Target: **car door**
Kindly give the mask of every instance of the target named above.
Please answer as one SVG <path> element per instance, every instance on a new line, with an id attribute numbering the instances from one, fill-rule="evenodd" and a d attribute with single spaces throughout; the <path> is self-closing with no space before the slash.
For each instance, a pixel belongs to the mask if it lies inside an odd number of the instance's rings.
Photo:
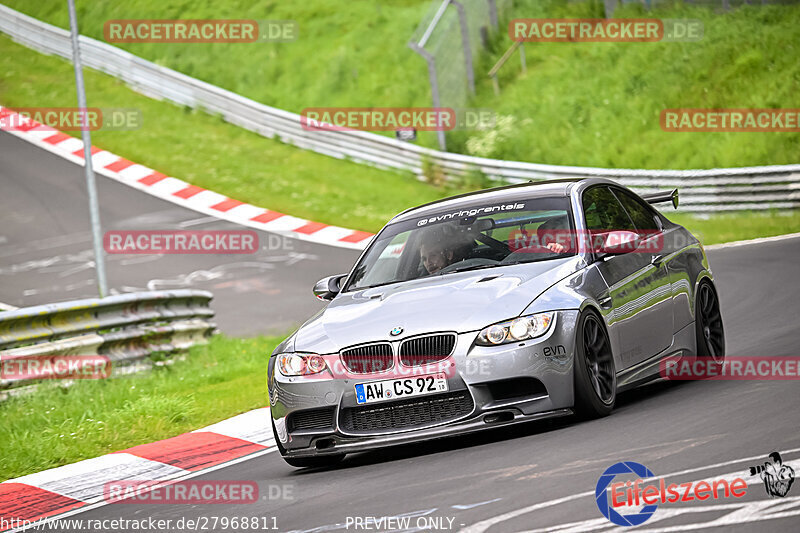
<path id="1" fill-rule="evenodd" d="M 620 348 L 619 359 L 623 369 L 645 360 L 667 348 L 672 343 L 673 327 L 672 304 L 670 281 L 666 266 L 658 262 L 660 255 L 650 246 L 644 245 L 629 253 L 601 258 L 595 263 L 608 287 L 608 298 L 613 309 L 608 318 L 609 328 L 616 337 Z M 583 206 L 587 229 L 590 233 L 620 230 L 632 231 L 651 239 L 657 238 L 657 231 L 637 228 L 633 218 L 639 219 L 642 226 L 656 225 L 654 220 L 647 224 L 620 190 L 603 185 L 587 189 L 583 195 Z M 625 208 L 620 197 L 635 211 L 633 217 Z"/>
<path id="2" fill-rule="evenodd" d="M 656 212 L 654 208 L 626 189 L 611 188 L 619 199 L 632 219 L 638 231 L 647 241 L 652 264 L 659 267 L 658 276 L 661 284 L 666 283 L 663 276 L 668 276 L 672 301 L 673 334 L 692 321 L 688 298 L 689 286 L 686 263 L 689 259 L 680 253 L 686 242 L 676 228 L 669 229 L 663 227 L 662 217 Z"/>

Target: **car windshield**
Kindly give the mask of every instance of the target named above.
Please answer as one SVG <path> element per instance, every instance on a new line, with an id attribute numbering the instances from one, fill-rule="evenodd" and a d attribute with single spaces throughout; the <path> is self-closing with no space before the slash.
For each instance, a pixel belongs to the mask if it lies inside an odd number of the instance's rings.
<path id="1" fill-rule="evenodd" d="M 515 264 L 556 259 L 575 254 L 575 247 L 568 242 L 559 243 L 560 239 L 574 234 L 568 198 L 562 196 L 517 200 L 510 203 L 478 204 L 456 208 L 388 225 L 381 231 L 357 265 L 344 291 L 351 291 L 428 277 Z"/>

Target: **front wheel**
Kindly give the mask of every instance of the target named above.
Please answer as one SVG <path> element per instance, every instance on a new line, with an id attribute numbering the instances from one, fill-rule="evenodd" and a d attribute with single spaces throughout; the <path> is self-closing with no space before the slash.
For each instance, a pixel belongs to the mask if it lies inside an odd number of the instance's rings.
<path id="1" fill-rule="evenodd" d="M 609 415 L 613 409 L 616 398 L 616 374 L 612 351 L 608 335 L 601 318 L 594 311 L 588 310 L 583 312 L 579 318 L 577 327 L 574 368 L 575 410 L 578 415 L 585 418 L 597 418 Z"/>

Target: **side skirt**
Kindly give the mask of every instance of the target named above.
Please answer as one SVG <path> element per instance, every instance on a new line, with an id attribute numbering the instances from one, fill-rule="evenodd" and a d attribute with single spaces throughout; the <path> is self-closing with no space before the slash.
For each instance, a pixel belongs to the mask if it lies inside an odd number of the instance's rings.
<path id="1" fill-rule="evenodd" d="M 668 348 L 656 355 L 631 367 L 625 369 L 617 373 L 617 391 L 621 392 L 660 378 L 659 365 L 662 360 L 673 358 L 696 357 L 695 323 L 692 322 L 677 332 L 673 337 L 673 342 Z"/>

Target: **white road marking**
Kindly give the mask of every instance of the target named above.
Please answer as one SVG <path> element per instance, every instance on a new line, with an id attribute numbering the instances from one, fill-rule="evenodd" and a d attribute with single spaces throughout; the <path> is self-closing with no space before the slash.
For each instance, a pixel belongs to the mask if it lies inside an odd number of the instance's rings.
<path id="1" fill-rule="evenodd" d="M 460 533 L 482 533 L 495 525 L 538 510 L 551 507 L 589 496 L 594 496 L 594 490 L 583 492 L 517 509 L 479 522 L 460 530 Z M 648 479 L 658 480 L 659 479 L 679 476 L 711 469 L 723 467 L 744 462 L 759 462 L 764 460 L 764 455 L 755 456 L 728 461 L 656 476 Z M 785 455 L 800 452 L 800 448 L 795 448 L 781 453 Z M 753 478 L 752 483 L 748 479 L 748 484 L 760 483 L 761 478 Z M 789 463 L 800 465 L 800 460 Z M 611 523 L 603 519 L 603 523 Z M 554 530 L 559 531 L 555 525 Z M 738 474 L 743 477 L 743 472 Z M 597 522 L 593 518 L 592 523 Z M 735 475 L 735 473 L 725 475 Z"/>
<path id="2" fill-rule="evenodd" d="M 150 175 L 154 172 L 154 170 L 139 164 L 134 164 L 118 172 L 119 175 L 123 178 L 130 181 L 136 181 Z"/>
<path id="3" fill-rule="evenodd" d="M 269 407 L 250 411 L 194 431 L 195 432 L 211 432 L 267 446 L 275 446 L 275 442 L 272 431 L 271 426 L 268 422 L 270 415 Z"/>
<path id="4" fill-rule="evenodd" d="M 147 488 L 146 491 L 155 489 L 169 482 L 181 481 L 197 477 L 249 460 L 277 451 L 276 447 L 265 449 L 237 459 L 195 472 L 191 472 L 184 476 L 173 478 Z M 42 522 L 36 521 L 27 526 L 11 530 L 7 533 L 14 533 L 23 531 L 35 527 L 40 530 L 42 523 L 48 523 L 65 518 L 104 506 L 109 505 L 109 502 L 103 501 L 102 501 L 78 508 L 49 518 Z"/>
<path id="5" fill-rule="evenodd" d="M 206 189 L 186 199 L 186 204 L 190 207 L 209 208 L 227 199 L 227 196 Z"/>
<path id="6" fill-rule="evenodd" d="M 79 501 L 90 502 L 102 500 L 105 483 L 124 479 L 163 480 L 182 476 L 188 471 L 167 464 L 143 458 L 127 453 L 114 453 L 43 471 L 7 481 L 7 483 L 20 483 L 44 489 Z"/>
<path id="7" fill-rule="evenodd" d="M 749 240 L 735 241 L 704 246 L 705 250 L 712 250 L 749 245 L 753 245 L 791 239 L 800 237 L 800 233 L 794 233 L 790 234 L 787 234 L 769 237 L 759 238 Z"/>
<path id="8" fill-rule="evenodd" d="M 199 225 L 211 223 L 219 222 L 218 218 L 210 216 L 204 216 L 204 217 L 188 220 L 178 223 L 178 227 L 183 228 Z"/>
<path id="9" fill-rule="evenodd" d="M 78 244 L 91 242 L 91 235 L 87 232 L 80 232 L 78 233 L 68 234 L 35 240 L 25 240 L 23 244 L 15 244 L 4 246 L 0 252 L 0 257 L 5 257 L 25 253 L 63 247 L 72 246 Z"/>
<path id="10" fill-rule="evenodd" d="M 73 153 L 79 150 L 83 150 L 83 142 L 77 138 L 71 137 L 56 144 L 58 149 L 69 153 Z M 81 161 L 83 161 L 82 154 L 81 152 Z"/>
<path id="11" fill-rule="evenodd" d="M 689 506 L 670 508 L 661 508 L 645 523 L 649 525 L 654 523 L 684 515 L 715 512 L 716 511 L 731 511 L 722 516 L 701 522 L 653 528 L 643 526 L 635 529 L 636 533 L 663 533 L 693 530 L 734 525 L 772 519 L 786 518 L 800 515 L 800 496 L 778 500 L 771 499 L 748 502 L 740 502 L 701 506 Z M 604 531 L 618 533 L 625 531 L 630 531 L 630 528 L 617 526 L 604 518 L 593 519 L 526 531 L 521 533 L 580 533 L 596 531 Z"/>
<path id="12" fill-rule="evenodd" d="M 484 505 L 496 502 L 502 500 L 502 498 L 494 498 L 496 499 L 481 502 L 472 504 L 458 504 L 450 506 L 455 509 L 462 510 L 466 510 L 478 507 Z"/>

